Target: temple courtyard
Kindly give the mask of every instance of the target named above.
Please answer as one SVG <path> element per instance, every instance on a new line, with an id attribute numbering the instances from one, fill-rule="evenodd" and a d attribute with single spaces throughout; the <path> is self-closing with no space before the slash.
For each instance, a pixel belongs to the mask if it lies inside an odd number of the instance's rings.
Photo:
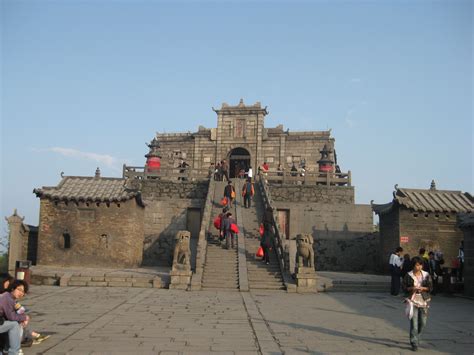
<path id="1" fill-rule="evenodd" d="M 333 354 L 352 353 L 399 354 L 412 353 L 408 340 L 409 323 L 405 317 L 402 298 L 383 293 L 326 292 L 315 294 L 299 294 L 282 291 L 255 291 L 245 292 L 203 291 L 190 292 L 152 288 L 114 287 L 72 287 L 32 286 L 29 295 L 22 301 L 32 315 L 31 329 L 51 334 L 51 338 L 38 345 L 23 349 L 25 354 L 205 354 Z M 472 354 L 474 350 L 474 303 L 471 299 L 441 295 L 434 297 L 419 353 L 426 354 Z"/>

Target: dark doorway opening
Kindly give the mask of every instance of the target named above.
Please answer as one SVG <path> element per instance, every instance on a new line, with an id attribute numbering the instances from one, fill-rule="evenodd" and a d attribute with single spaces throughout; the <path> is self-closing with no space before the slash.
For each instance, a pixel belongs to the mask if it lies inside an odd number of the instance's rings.
<path id="1" fill-rule="evenodd" d="M 229 158 L 230 178 L 235 178 L 239 176 L 239 172 L 242 168 L 246 172 L 250 166 L 250 153 L 246 149 L 242 148 L 234 148 L 230 153 Z"/>

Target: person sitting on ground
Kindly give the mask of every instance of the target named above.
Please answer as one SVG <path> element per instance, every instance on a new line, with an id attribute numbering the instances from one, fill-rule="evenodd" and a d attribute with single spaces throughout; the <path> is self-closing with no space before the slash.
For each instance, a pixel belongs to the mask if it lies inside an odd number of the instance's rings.
<path id="1" fill-rule="evenodd" d="M 23 314 L 17 314 L 15 307 L 18 299 L 20 299 L 24 294 L 28 292 L 28 284 L 21 280 L 14 280 L 9 286 L 7 292 L 4 292 L 0 297 L 0 318 L 5 320 L 3 324 L 0 327 L 0 332 L 8 331 L 9 339 L 9 347 L 8 354 L 19 354 L 21 341 L 23 334 L 23 330 L 27 325 L 30 319 L 29 315 Z"/>
<path id="2" fill-rule="evenodd" d="M 23 329 L 22 341 L 21 346 L 26 347 L 30 346 L 33 344 L 38 344 L 42 342 L 50 337 L 50 335 L 43 335 L 35 331 L 30 330 L 28 326 Z M 12 286 L 16 281 L 11 275 L 7 274 L 7 276 L 3 278 L 3 281 L 1 285 L 3 287 L 3 291 L 0 293 L 3 294 L 9 293 Z M 14 307 L 16 313 L 20 315 L 25 313 L 26 309 L 17 301 L 23 297 L 22 295 L 21 297 L 17 298 Z M 26 290 L 25 295 L 28 290 L 28 285 L 25 281 L 20 281 L 26 285 L 26 288 L 23 288 Z"/>

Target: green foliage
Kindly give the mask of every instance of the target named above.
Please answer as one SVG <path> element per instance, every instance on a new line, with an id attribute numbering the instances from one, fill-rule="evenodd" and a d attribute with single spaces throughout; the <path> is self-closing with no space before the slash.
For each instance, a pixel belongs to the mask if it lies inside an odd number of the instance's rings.
<path id="1" fill-rule="evenodd" d="M 8 253 L 5 253 L 0 255 L 0 273 L 4 273 L 8 272 Z"/>

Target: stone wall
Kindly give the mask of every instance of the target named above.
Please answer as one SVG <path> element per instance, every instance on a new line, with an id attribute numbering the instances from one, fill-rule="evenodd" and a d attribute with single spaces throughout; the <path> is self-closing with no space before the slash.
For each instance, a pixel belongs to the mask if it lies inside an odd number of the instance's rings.
<path id="1" fill-rule="evenodd" d="M 386 214 L 380 215 L 379 220 L 380 242 L 380 266 L 383 272 L 388 273 L 389 271 L 388 263 L 391 253 L 394 252 L 397 247 L 400 246 L 400 236 L 399 213 L 398 209 L 394 208 L 392 211 Z M 404 250 L 403 254 L 407 253 Z"/>
<path id="2" fill-rule="evenodd" d="M 152 265 L 171 266 L 174 244 L 174 237 L 178 230 L 187 230 L 187 213 L 189 208 L 198 209 L 203 209 L 204 204 L 207 194 L 209 181 L 187 182 L 178 181 L 174 182 L 158 180 L 146 180 L 142 188 L 142 197 L 146 206 L 145 211 L 143 252 L 143 265 L 154 266 Z"/>
<path id="3" fill-rule="evenodd" d="M 379 256 L 378 252 L 379 248 L 380 238 L 377 233 L 352 233 L 352 237 L 347 239 L 331 238 L 320 237 L 315 239 L 315 246 L 316 270 L 327 271 L 340 271 L 363 272 L 379 272 Z"/>
<path id="4" fill-rule="evenodd" d="M 445 267 L 451 267 L 458 254 L 458 250 L 461 240 L 463 240 L 463 232 L 457 227 L 456 214 L 454 213 L 416 212 L 400 206 L 400 236 L 408 237 L 408 243 L 400 244 L 404 249 L 404 253 L 408 253 L 412 256 L 418 255 L 419 248 L 424 247 L 427 251 L 436 250 L 440 250 L 444 253 Z"/>
<path id="5" fill-rule="evenodd" d="M 373 219 L 371 207 L 367 205 L 334 204 L 303 202 L 293 202 L 277 201 L 273 199 L 273 206 L 277 209 L 289 210 L 289 227 L 290 239 L 294 239 L 298 233 L 310 233 L 315 240 L 316 270 L 345 271 L 376 271 L 379 248 L 379 237 L 372 233 L 373 227 Z M 272 198 L 274 189 L 271 185 Z"/>
<path id="6" fill-rule="evenodd" d="M 134 267 L 140 266 L 142 259 L 143 237 L 143 223 L 144 209 L 138 205 L 135 199 L 119 203 L 75 203 L 55 202 L 42 198 L 40 205 L 40 219 L 38 243 L 38 264 L 43 265 L 73 266 Z M 70 246 L 68 249 L 66 239 L 70 240 Z"/>
<path id="7" fill-rule="evenodd" d="M 270 187 L 273 201 L 278 202 L 308 202 L 334 204 L 347 204 L 354 205 L 354 187 L 344 186 L 328 186 L 300 185 L 286 185 L 272 184 Z"/>

